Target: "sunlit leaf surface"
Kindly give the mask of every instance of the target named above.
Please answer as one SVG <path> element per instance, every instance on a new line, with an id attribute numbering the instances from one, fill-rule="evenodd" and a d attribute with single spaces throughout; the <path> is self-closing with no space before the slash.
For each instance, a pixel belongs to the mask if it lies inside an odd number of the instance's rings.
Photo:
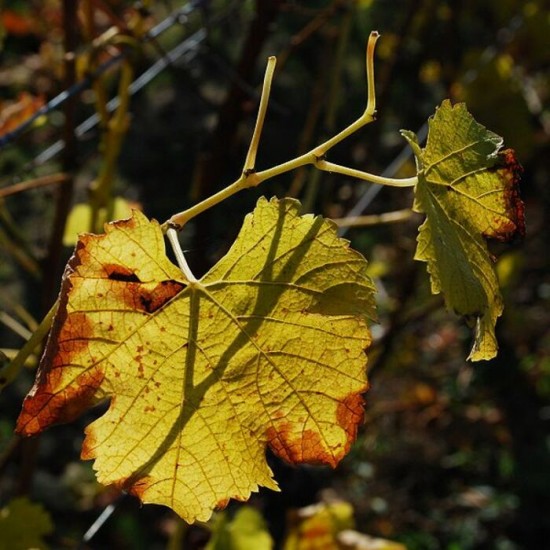
<path id="1" fill-rule="evenodd" d="M 336 465 L 348 451 L 362 419 L 363 393 L 367 390 L 365 350 L 371 343 L 366 318 L 374 316 L 373 287 L 366 273 L 367 261 L 337 236 L 333 222 L 310 215 L 300 216 L 298 201 L 261 199 L 253 213 L 248 215 L 233 247 L 200 281 L 190 283 L 166 255 L 163 236 L 158 224 L 136 211 L 131 219 L 106 225 L 105 235 L 82 234 L 64 275 L 60 304 L 34 386 L 25 401 L 16 429 L 24 435 L 36 434 L 53 423 L 69 421 L 102 398 L 111 398 L 107 412 L 87 427 L 81 456 L 94 460 L 99 482 L 117 485 L 146 501 L 170 506 L 187 521 L 206 520 L 215 506 L 223 507 L 230 498 L 245 499 L 260 486 L 278 488 L 265 459 L 266 446 L 287 462 Z"/>
<path id="2" fill-rule="evenodd" d="M 512 150 L 501 150 L 502 139 L 475 121 L 463 104 L 452 105 L 445 100 L 430 120 L 426 147 L 421 149 L 414 134 L 406 131 L 402 133 L 412 146 L 417 160 L 418 180 L 415 190 L 414 210 L 426 214 L 426 219 L 420 228 L 415 259 L 427 262 L 433 293 L 443 292 L 448 307 L 472 321 L 475 327 L 474 345 L 469 358 L 473 360 L 489 359 L 495 356 L 498 348 L 495 336 L 495 322 L 504 309 L 492 258 L 487 248 L 486 237 L 506 241 L 517 235 L 524 236 L 524 206 L 519 196 L 518 185 L 521 169 Z"/>

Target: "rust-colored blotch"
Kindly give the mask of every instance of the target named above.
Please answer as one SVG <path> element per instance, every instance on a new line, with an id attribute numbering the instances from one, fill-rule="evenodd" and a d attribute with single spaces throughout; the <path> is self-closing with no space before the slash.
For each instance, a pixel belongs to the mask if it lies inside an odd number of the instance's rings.
<path id="1" fill-rule="evenodd" d="M 140 308 L 148 313 L 153 313 L 162 307 L 182 290 L 185 285 L 179 282 L 171 280 L 159 282 L 151 292 L 142 287 L 138 287 L 139 297 L 137 301 L 139 302 Z"/>
<path id="2" fill-rule="evenodd" d="M 215 508 L 218 510 L 222 510 L 226 508 L 230 501 L 230 499 L 229 498 L 225 498 L 220 500 L 216 503 Z"/>
<path id="3" fill-rule="evenodd" d="M 299 438 L 293 438 L 290 422 L 279 423 L 277 429 L 272 426 L 268 428 L 266 433 L 269 445 L 275 454 L 290 464 L 299 464 L 303 463 L 314 464 L 324 464 L 335 467 L 344 455 L 342 451 L 336 456 L 332 453 L 328 452 L 318 433 L 310 429 L 304 430 Z"/>
<path id="4" fill-rule="evenodd" d="M 364 414 L 364 399 L 362 394 L 354 393 L 349 395 L 342 401 L 338 404 L 336 415 L 338 424 L 346 431 L 351 441 L 355 440 L 357 433 L 358 426 L 362 422 Z"/>
<path id="5" fill-rule="evenodd" d="M 103 372 L 97 368 L 84 373 L 76 378 L 74 382 L 65 389 L 57 393 L 48 380 L 43 384 L 39 383 L 24 400 L 23 407 L 17 422 L 16 431 L 22 435 L 28 436 L 37 434 L 53 424 L 71 422 L 92 405 L 96 391 L 103 381 Z"/>
<path id="6" fill-rule="evenodd" d="M 499 161 L 495 167 L 501 179 L 504 183 L 504 187 L 502 191 L 504 199 L 504 211 L 500 217 L 494 220 L 495 227 L 489 232 L 484 235 L 490 237 L 504 242 L 508 242 L 516 237 L 523 238 L 525 234 L 524 204 L 520 197 L 519 186 L 523 169 L 517 160 L 513 149 L 506 149 L 499 154 Z"/>

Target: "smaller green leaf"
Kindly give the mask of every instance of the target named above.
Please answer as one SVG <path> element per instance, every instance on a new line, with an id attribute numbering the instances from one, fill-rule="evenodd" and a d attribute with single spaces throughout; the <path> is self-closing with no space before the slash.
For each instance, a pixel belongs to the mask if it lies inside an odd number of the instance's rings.
<path id="1" fill-rule="evenodd" d="M 0 509 L 0 550 L 19 550 L 38 549 L 43 550 L 48 548 L 43 539 L 44 536 L 53 532 L 53 525 L 49 515 L 40 504 L 33 503 L 24 497 L 11 500 L 5 507 Z"/>
<path id="2" fill-rule="evenodd" d="M 426 219 L 420 228 L 415 259 L 428 263 L 432 292 L 444 294 L 447 307 L 471 320 L 475 326 L 475 340 L 469 359 L 474 360 L 489 359 L 495 356 L 498 348 L 495 333 L 496 320 L 502 314 L 503 304 L 492 258 L 487 248 L 485 237 L 506 241 L 525 232 L 524 221 L 524 206 L 519 196 L 518 186 L 521 169 L 512 150 L 501 150 L 503 139 L 475 121 L 463 103 L 453 106 L 445 100 L 430 120 L 426 147 L 422 150 L 415 135 L 408 131 L 401 132 L 411 145 L 417 161 L 418 182 L 415 188 L 414 210 L 426 214 Z"/>

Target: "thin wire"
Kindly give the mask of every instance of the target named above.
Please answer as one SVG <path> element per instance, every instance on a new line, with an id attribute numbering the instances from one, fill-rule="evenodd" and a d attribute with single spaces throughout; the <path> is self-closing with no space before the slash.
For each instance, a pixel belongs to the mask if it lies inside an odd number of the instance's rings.
<path id="1" fill-rule="evenodd" d="M 133 82 L 129 88 L 131 96 L 141 89 L 160 73 L 163 69 L 170 65 L 183 56 L 186 65 L 198 53 L 198 47 L 208 36 L 206 28 L 203 27 L 184 40 L 156 62 Z M 177 10 L 152 29 L 148 35 L 152 40 L 176 23 L 184 24 L 188 21 L 188 16 L 194 9 L 203 7 L 204 0 L 195 0 Z M 33 170 L 49 161 L 61 152 L 64 148 L 64 140 L 59 140 L 39 154 L 24 166 L 19 174 L 11 178 L 12 183 L 16 182 L 21 179 L 21 174 Z M 79 125 L 74 131 L 79 139 L 100 122 L 99 116 L 95 113 Z M 231 11 L 238 7 L 238 3 L 236 2 L 226 8 L 222 14 L 213 17 L 209 24 L 216 24 L 227 18 Z M 116 97 L 108 102 L 106 107 L 111 113 L 118 105 L 120 100 Z"/>
<path id="2" fill-rule="evenodd" d="M 104 509 L 93 523 L 88 529 L 82 537 L 81 546 L 86 543 L 87 543 L 96 535 L 99 530 L 106 522 L 115 511 L 119 501 L 107 505 Z"/>
<path id="3" fill-rule="evenodd" d="M 121 52 L 101 64 L 93 73 L 88 75 L 82 80 L 76 83 L 56 96 L 13 130 L 0 137 L 0 149 L 5 147 L 15 140 L 29 128 L 33 125 L 36 120 L 47 115 L 58 108 L 69 99 L 86 89 L 102 74 L 119 63 L 126 57 L 126 53 Z M 152 29 L 146 33 L 142 41 L 144 43 L 154 40 L 164 32 L 176 24 L 184 25 L 188 22 L 189 16 L 198 6 L 198 1 L 193 1 L 176 10 Z"/>
<path id="4" fill-rule="evenodd" d="M 183 56 L 185 65 L 195 56 L 201 42 L 204 41 L 207 35 L 205 29 L 200 29 L 171 50 L 163 57 L 158 60 L 135 80 L 132 83 L 129 87 L 129 94 L 132 96 L 140 90 L 158 75 L 160 72 Z M 24 172 L 46 163 L 53 158 L 63 150 L 65 146 L 63 140 L 59 140 L 36 156 L 29 164 L 25 166 Z M 75 130 L 76 137 L 81 137 L 96 126 L 100 121 L 99 115 L 95 113 L 78 125 Z M 106 107 L 108 112 L 112 112 L 118 107 L 120 100 L 117 95 L 107 103 Z"/>

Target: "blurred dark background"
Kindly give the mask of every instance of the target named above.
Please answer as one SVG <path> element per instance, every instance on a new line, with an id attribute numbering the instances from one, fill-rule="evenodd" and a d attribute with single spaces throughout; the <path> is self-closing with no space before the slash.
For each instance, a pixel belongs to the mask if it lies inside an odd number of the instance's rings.
<path id="1" fill-rule="evenodd" d="M 380 324 L 373 327 L 375 343 L 369 358 L 370 388 L 364 425 L 350 454 L 336 470 L 288 466 L 270 456 L 282 493 L 261 492 L 252 501 L 262 512 L 277 543 L 283 540 L 288 509 L 317 502 L 326 489 L 353 504 L 357 530 L 399 541 L 411 549 L 540 549 L 550 537 L 550 224 L 550 107 L 550 7 L 547 1 L 486 0 L 228 1 L 197 1 L 162 33 L 129 53 L 137 77 L 182 44 L 187 49 L 131 97 L 128 133 L 124 138 L 111 193 L 161 221 L 232 183 L 240 174 L 252 132 L 267 55 L 279 57 L 256 168 L 263 169 L 295 157 L 339 131 L 361 114 L 366 105 L 365 44 L 371 29 L 381 33 L 376 52 L 377 120 L 329 152 L 329 160 L 378 174 L 407 177 L 415 172 L 398 129 L 424 132 L 427 119 L 444 98 L 466 102 L 475 119 L 503 137 L 506 146 L 515 149 L 524 170 L 521 188 L 527 226 L 525 240 L 504 245 L 491 243 L 505 300 L 505 313 L 496 326 L 501 350 L 495 360 L 474 364 L 466 362 L 472 335 L 464 321 L 445 311 L 440 298 L 431 296 L 425 266 L 413 261 L 418 217 L 399 223 L 348 229 L 345 236 L 369 261 L 378 289 Z M 74 175 L 69 194 L 66 185 L 45 185 L 0 198 L 0 345 L 8 356 L 21 346 L 26 332 L 12 322 L 31 329 L 53 303 L 61 273 L 72 247 L 62 245 L 63 221 L 73 204 L 84 203 L 103 160 L 98 125 L 67 144 L 71 151 L 48 157 L 46 149 L 67 136 L 68 116 L 78 124 L 96 112 L 89 86 L 58 107 L 20 134 L 9 136 L 25 103 L 22 92 L 46 102 L 67 88 L 67 66 L 61 58 L 67 38 L 61 1 L 4 1 L 0 80 L 1 133 L 8 136 L 0 153 L 0 190 L 30 179 L 67 171 Z M 170 511 L 138 503 L 96 484 L 90 464 L 78 461 L 83 428 L 98 411 L 71 425 L 53 428 L 34 441 L 20 441 L 12 435 L 21 402 L 35 375 L 31 364 L 0 396 L 0 507 L 16 494 L 28 494 L 47 508 L 55 526 L 51 547 L 75 547 L 102 510 L 114 502 L 115 512 L 85 548 L 164 548 L 179 524 Z M 377 191 L 366 183 L 308 168 L 290 173 L 235 196 L 193 220 L 182 232 L 181 240 L 194 273 L 202 274 L 225 253 L 259 195 L 295 196 L 303 202 L 304 210 L 344 219 L 361 199 L 367 215 L 411 207 L 412 191 L 387 188 Z M 79 3 L 96 9 L 96 33 L 125 22 L 130 29 L 138 16 L 149 29 L 187 5 L 182 2 L 132 3 L 119 0 Z M 195 527 L 186 530 L 184 548 L 199 548 L 209 536 L 206 529 Z M 73 39 L 78 56 L 85 56 L 91 42 L 76 24 Z M 103 78 L 109 97 L 116 95 L 119 75 L 115 65 Z M 104 48 L 101 63 L 126 50 Z M 77 63 L 73 83 L 85 78 Z"/>

